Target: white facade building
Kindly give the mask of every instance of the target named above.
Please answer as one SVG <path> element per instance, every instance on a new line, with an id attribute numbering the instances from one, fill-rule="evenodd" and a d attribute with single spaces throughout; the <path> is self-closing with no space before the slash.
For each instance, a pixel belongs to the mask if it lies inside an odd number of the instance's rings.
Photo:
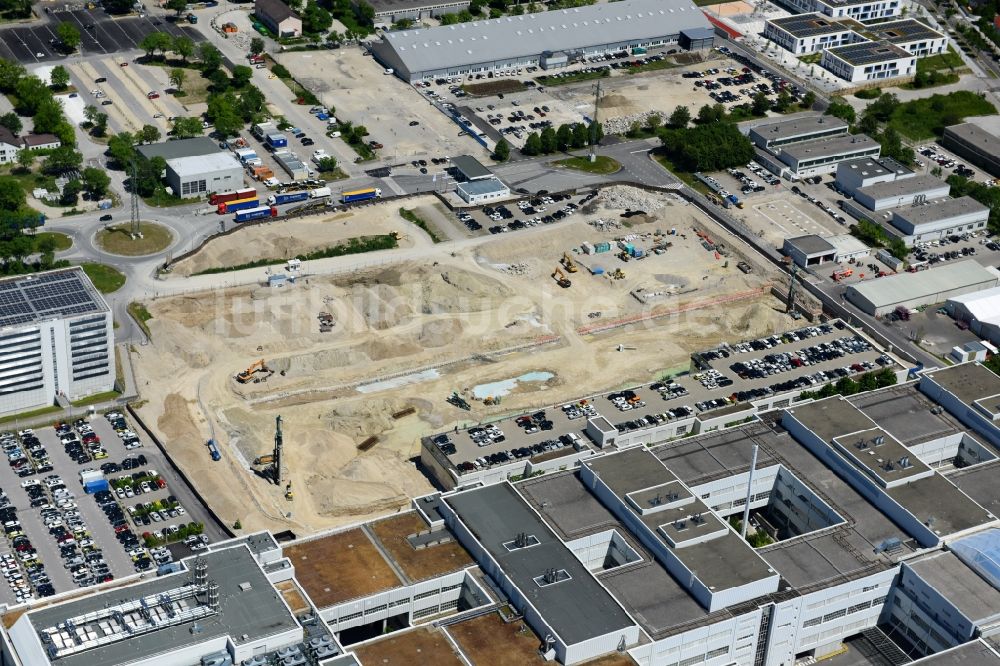
<path id="1" fill-rule="evenodd" d="M 852 26 L 833 20 L 828 16 L 817 13 L 795 15 L 766 21 L 764 36 L 797 56 L 810 54 L 825 49 L 849 44 L 863 39 L 854 30 Z"/>
<path id="2" fill-rule="evenodd" d="M 852 83 L 859 83 L 911 76 L 916 73 L 916 56 L 896 45 L 886 42 L 863 42 L 824 50 L 819 64 L 838 77 Z"/>
<path id="3" fill-rule="evenodd" d="M 112 312 L 103 298 L 79 267 L 0 280 L 3 308 L 0 312 L 0 414 L 16 413 L 53 404 L 59 395 L 74 400 L 113 389 L 116 377 Z"/>
<path id="4" fill-rule="evenodd" d="M 22 149 L 21 141 L 8 129 L 4 127 L 0 127 L 0 163 L 11 163 L 16 161 L 18 152 Z"/>
<path id="5" fill-rule="evenodd" d="M 951 235 L 973 232 L 985 228 L 990 212 L 989 208 L 968 196 L 937 201 L 894 210 L 889 223 L 901 232 L 903 240 L 909 246 L 921 242 L 940 239 Z"/>

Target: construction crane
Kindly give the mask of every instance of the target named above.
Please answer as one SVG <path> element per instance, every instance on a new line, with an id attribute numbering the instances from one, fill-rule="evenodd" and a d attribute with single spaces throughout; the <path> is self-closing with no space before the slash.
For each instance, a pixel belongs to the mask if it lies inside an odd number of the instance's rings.
<path id="1" fill-rule="evenodd" d="M 264 359 L 262 359 L 250 365 L 250 367 L 236 375 L 236 380 L 240 383 L 246 383 L 252 380 L 255 382 L 264 381 L 272 372 L 267 366 Z M 255 377 L 257 372 L 266 373 L 265 377 Z"/>
<path id="2" fill-rule="evenodd" d="M 562 265 L 566 268 L 567 272 L 572 273 L 576 273 L 578 269 L 575 263 L 572 258 L 569 254 L 564 252 L 564 254 L 561 260 Z"/>
<path id="3" fill-rule="evenodd" d="M 272 453 L 271 474 L 274 484 L 280 486 L 281 480 L 283 438 L 281 426 L 282 426 L 282 418 L 279 414 L 276 418 L 276 428 L 274 440 L 274 448 Z M 290 493 L 290 483 L 288 492 Z"/>
<path id="4" fill-rule="evenodd" d="M 552 274 L 553 279 L 555 279 L 558 285 L 563 288 L 569 288 L 572 283 L 565 275 L 558 266 Z"/>

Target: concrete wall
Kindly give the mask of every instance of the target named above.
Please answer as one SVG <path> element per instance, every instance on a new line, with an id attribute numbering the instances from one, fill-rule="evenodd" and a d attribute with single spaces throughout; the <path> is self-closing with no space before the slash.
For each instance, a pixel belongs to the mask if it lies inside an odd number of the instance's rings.
<path id="1" fill-rule="evenodd" d="M 742 615 L 672 636 L 632 649 L 629 653 L 640 666 L 665 666 L 702 658 L 692 662 L 702 666 L 728 666 L 732 664 L 753 664 L 756 651 L 762 613 L 759 609 Z"/>
<path id="2" fill-rule="evenodd" d="M 335 633 L 351 628 L 386 619 L 401 614 L 406 614 L 420 616 L 430 611 L 436 612 L 453 608 L 461 594 L 461 589 L 466 577 L 466 571 L 458 571 L 436 578 L 424 581 L 408 586 L 402 586 L 360 599 L 352 600 L 320 610 L 320 615 Z"/>

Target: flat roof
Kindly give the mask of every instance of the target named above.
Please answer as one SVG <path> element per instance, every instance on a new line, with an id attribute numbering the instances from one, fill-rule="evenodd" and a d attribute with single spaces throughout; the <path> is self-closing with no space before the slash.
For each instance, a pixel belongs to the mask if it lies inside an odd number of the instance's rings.
<path id="1" fill-rule="evenodd" d="M 451 158 L 451 163 L 453 167 L 457 169 L 470 181 L 486 178 L 490 178 L 493 174 L 491 170 L 486 167 L 477 159 L 470 155 L 461 155 Z"/>
<path id="2" fill-rule="evenodd" d="M 879 158 L 869 157 L 863 157 L 844 161 L 838 164 L 838 176 L 841 171 L 852 171 L 859 172 L 866 177 L 874 177 L 883 175 L 887 175 L 892 172 L 881 164 Z"/>
<path id="3" fill-rule="evenodd" d="M 376 16 L 382 14 L 386 14 L 432 7 L 440 7 L 468 5 L 470 0 L 373 0 L 370 4 L 375 11 Z"/>
<path id="4" fill-rule="evenodd" d="M 894 44 L 907 43 L 920 40 L 939 39 L 945 37 L 942 33 L 933 29 L 925 23 L 913 18 L 907 18 L 899 20 L 866 26 L 866 32 L 872 34 L 874 38 L 886 41 Z"/>
<path id="5" fill-rule="evenodd" d="M 187 157 L 194 157 L 214 154 L 222 151 L 216 143 L 207 137 L 196 137 L 194 138 L 166 141 L 160 143 L 136 146 L 136 150 L 146 158 L 161 157 L 166 160 Z"/>
<path id="6" fill-rule="evenodd" d="M 894 210 L 893 216 L 909 223 L 915 227 L 924 224 L 948 220 L 961 216 L 972 214 L 981 214 L 988 217 L 989 208 L 968 196 L 964 196 L 957 198 L 951 198 Z"/>
<path id="7" fill-rule="evenodd" d="M 839 254 L 852 254 L 869 251 L 871 249 L 864 242 L 850 234 L 840 234 L 838 235 L 830 236 L 825 239 Z"/>
<path id="8" fill-rule="evenodd" d="M 1000 613 L 1000 592 L 968 566 L 952 552 L 936 552 L 907 563 L 924 581 L 958 608 L 968 619 L 977 624 Z"/>
<path id="9" fill-rule="evenodd" d="M 769 20 L 769 23 L 798 38 L 812 37 L 848 31 L 853 29 L 825 15 L 818 13 L 811 13 L 790 16 Z"/>
<path id="10" fill-rule="evenodd" d="M 1000 655 L 991 647 L 980 639 L 975 640 L 913 662 L 914 666 L 1000 666 Z"/>
<path id="11" fill-rule="evenodd" d="M 832 116 L 817 115 L 765 123 L 752 127 L 751 131 L 770 141 L 798 137 L 832 129 L 842 129 L 846 132 L 849 125 L 842 119 Z"/>
<path id="12" fill-rule="evenodd" d="M 411 583 L 442 575 L 474 565 L 473 560 L 465 549 L 454 539 L 447 541 L 451 535 L 445 528 L 432 532 L 426 541 L 420 541 L 425 546 L 418 549 L 408 540 L 409 536 L 427 530 L 428 526 L 415 510 L 373 522 L 368 524 L 369 530 L 380 543 L 383 551 Z M 443 538 L 446 542 L 440 543 Z"/>
<path id="13" fill-rule="evenodd" d="M 510 191 L 502 181 L 494 177 L 485 179 L 458 183 L 456 187 L 471 195 L 480 195 Z"/>
<path id="14" fill-rule="evenodd" d="M 18 326 L 57 318 L 74 317 L 92 314 L 107 313 L 109 309 L 105 301 L 81 268 L 72 267 L 33 274 L 0 279 L 0 328 Z"/>
<path id="15" fill-rule="evenodd" d="M 944 537 L 992 522 L 996 519 L 973 500 L 963 493 L 945 477 L 937 473 L 903 485 L 889 488 L 887 494 L 939 537 Z"/>
<path id="16" fill-rule="evenodd" d="M 834 246 L 825 239 L 815 234 L 810 234 L 791 238 L 785 239 L 785 244 L 790 245 L 806 255 L 827 254 L 833 253 L 835 250 Z"/>
<path id="17" fill-rule="evenodd" d="M 627 613 L 507 482 L 458 493 L 444 499 L 470 531 L 561 639 L 569 645 L 606 635 L 634 625 Z M 566 572 L 569 578 L 548 584 L 539 584 L 540 577 L 552 569 Z M 520 548 L 507 548 L 522 533 L 534 537 L 538 544 Z"/>
<path id="18" fill-rule="evenodd" d="M 920 391 L 915 383 L 910 383 L 877 391 L 857 394 L 847 400 L 906 446 L 911 446 L 928 441 L 962 433 L 965 429 L 945 410 L 935 414 L 931 410 L 937 405 Z"/>
<path id="19" fill-rule="evenodd" d="M 974 260 L 966 260 L 914 273 L 905 273 L 891 276 L 877 280 L 870 280 L 848 286 L 848 291 L 856 293 L 870 302 L 877 308 L 897 303 L 918 300 L 931 295 L 992 282 L 991 286 L 996 286 L 999 274 L 994 270 L 984 267 Z"/>
<path id="20" fill-rule="evenodd" d="M 843 135 L 783 145 L 780 149 L 782 153 L 798 161 L 829 156 L 833 156 L 871 149 L 880 146 L 878 142 L 866 135 L 862 134 L 850 135 L 852 134 Z"/>
<path id="21" fill-rule="evenodd" d="M 973 144 L 978 150 L 991 155 L 1000 155 L 1000 138 L 975 124 L 968 122 L 950 126 L 945 128 L 945 138 L 951 135 L 966 142 Z"/>
<path id="22" fill-rule="evenodd" d="M 964 305 L 976 320 L 986 323 L 996 323 L 1000 318 L 1000 286 L 995 288 L 983 290 L 953 297 L 948 299 L 951 302 L 958 303 Z"/>
<path id="23" fill-rule="evenodd" d="M 202 174 L 232 169 L 243 171 L 239 162 L 231 153 L 219 152 L 215 154 L 175 158 L 167 160 L 168 167 L 180 177 Z"/>
<path id="24" fill-rule="evenodd" d="M 873 199 L 878 200 L 894 197 L 903 197 L 936 191 L 942 188 L 950 189 L 949 185 L 939 178 L 928 174 L 881 183 L 859 188 L 856 192 L 864 194 Z"/>
<path id="25" fill-rule="evenodd" d="M 923 374 L 956 396 L 959 400 L 968 405 L 972 405 L 977 401 L 1000 396 L 1000 377 L 984 366 L 977 362 L 959 364 L 945 368 L 928 371 Z"/>
<path id="26" fill-rule="evenodd" d="M 246 547 L 240 546 L 201 555 L 208 568 L 207 578 L 219 585 L 219 609 L 216 613 L 197 618 L 198 632 L 191 631 L 194 621 L 175 624 L 53 660 L 59 666 L 110 666 L 153 658 L 157 654 L 203 643 L 227 636 L 237 644 L 287 632 L 299 626 L 279 594 L 269 582 Z M 30 612 L 26 614 L 36 632 L 55 627 L 69 619 L 96 613 L 110 612 L 114 606 L 161 594 L 184 586 L 193 580 L 196 557 L 189 557 L 183 561 L 189 570 L 148 580 L 137 584 L 88 595 L 75 600 Z M 195 605 L 190 598 L 187 605 Z"/>
<path id="27" fill-rule="evenodd" d="M 607 3 L 421 29 L 412 29 L 382 33 L 382 43 L 389 46 L 410 72 L 434 71 L 458 65 L 497 61 L 546 52 L 573 51 L 589 45 L 632 41 L 678 34 L 681 30 L 711 26 L 704 14 L 688 0 L 624 0 L 623 2 Z"/>
<path id="28" fill-rule="evenodd" d="M 898 59 L 916 57 L 905 50 L 887 41 L 876 41 L 872 42 L 861 42 L 828 49 L 827 53 L 853 66 L 865 66 Z"/>

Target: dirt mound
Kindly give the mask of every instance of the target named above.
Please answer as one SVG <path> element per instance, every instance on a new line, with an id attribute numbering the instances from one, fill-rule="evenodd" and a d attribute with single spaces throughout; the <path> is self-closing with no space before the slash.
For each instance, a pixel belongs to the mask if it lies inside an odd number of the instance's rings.
<path id="1" fill-rule="evenodd" d="M 158 429 L 169 439 L 200 440 L 200 435 L 190 413 L 188 401 L 178 394 L 172 392 L 164 399 L 164 410 L 157 422 Z"/>
<path id="2" fill-rule="evenodd" d="M 611 110 L 620 110 L 621 108 L 630 107 L 633 105 L 632 101 L 624 95 L 620 94 L 610 94 L 603 96 L 600 100 L 599 105 L 602 109 Z"/>
<path id="3" fill-rule="evenodd" d="M 461 334 L 464 328 L 463 323 L 457 319 L 439 319 L 424 324 L 421 328 L 417 336 L 417 342 L 421 347 L 428 348 L 436 348 L 446 346 L 454 342 Z"/>
<path id="4" fill-rule="evenodd" d="M 394 423 L 391 414 L 405 408 L 406 402 L 398 400 L 367 398 L 363 400 L 351 401 L 338 401 L 337 406 L 321 417 L 322 421 L 332 430 L 350 437 L 359 443 L 371 435 L 376 435 L 391 428 Z"/>

